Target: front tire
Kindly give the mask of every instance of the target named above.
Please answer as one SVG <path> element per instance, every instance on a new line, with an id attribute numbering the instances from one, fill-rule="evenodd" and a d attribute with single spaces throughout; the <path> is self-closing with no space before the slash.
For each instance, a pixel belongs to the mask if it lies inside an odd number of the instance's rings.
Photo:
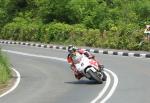
<path id="1" fill-rule="evenodd" d="M 104 81 L 108 80 L 107 79 L 107 77 L 105 73 L 103 71 L 102 74 L 103 76 L 102 79 Z"/>
<path id="2" fill-rule="evenodd" d="M 87 73 L 95 80 L 100 84 L 101 84 L 104 82 L 100 79 L 102 78 L 98 76 L 96 72 L 94 72 L 91 70 L 90 69 Z"/>

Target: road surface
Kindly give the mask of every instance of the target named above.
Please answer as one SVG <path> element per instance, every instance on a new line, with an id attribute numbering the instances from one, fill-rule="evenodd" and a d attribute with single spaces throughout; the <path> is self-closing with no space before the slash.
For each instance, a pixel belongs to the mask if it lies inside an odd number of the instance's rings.
<path id="1" fill-rule="evenodd" d="M 118 80 L 118 84 L 114 87 L 115 83 L 116 83 L 116 79 L 113 74 L 107 71 L 107 73 L 110 78 L 109 84 L 107 81 L 102 84 L 97 84 L 93 81 L 90 81 L 84 78 L 79 81 L 75 79 L 70 69 L 68 64 L 64 60 L 67 55 L 67 51 L 53 49 L 33 47 L 20 45 L 6 44 L 0 44 L 2 48 L 7 54 L 13 67 L 19 72 L 21 76 L 21 80 L 18 86 L 15 90 L 8 94 L 0 98 L 0 103 L 94 103 L 93 101 L 98 98 L 95 103 L 100 103 L 109 96 L 110 96 L 106 103 L 150 103 L 150 87 L 149 89 L 150 81 L 150 59 L 130 57 L 116 56 L 99 54 L 95 54 L 98 60 L 102 62 L 108 70 L 110 70 L 117 75 Z M 101 96 L 100 95 L 104 89 L 108 89 Z M 113 94 L 111 91 L 114 89 Z M 51 58 L 55 56 L 57 58 Z M 61 58 L 63 60 L 58 60 Z M 112 93 L 112 95 L 108 94 Z"/>

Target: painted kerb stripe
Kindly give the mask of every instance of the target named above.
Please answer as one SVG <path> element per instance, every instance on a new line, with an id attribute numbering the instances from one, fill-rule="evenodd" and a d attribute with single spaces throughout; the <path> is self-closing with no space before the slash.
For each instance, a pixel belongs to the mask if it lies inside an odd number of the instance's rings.
<path id="1" fill-rule="evenodd" d="M 140 53 L 142 54 L 138 53 L 133 53 L 133 55 L 131 55 L 130 51 L 129 53 L 127 52 L 122 52 L 118 51 L 120 52 L 114 51 L 108 51 L 104 50 L 92 49 L 84 49 L 93 53 L 99 53 L 103 54 L 116 55 L 124 56 L 135 57 L 150 58 L 150 54 L 146 54 Z M 39 44 L 24 42 L 10 41 L 8 41 L 0 40 L 0 43 L 9 44 L 18 44 L 22 45 L 33 46 L 47 48 L 51 48 L 65 50 L 67 49 L 67 47 L 54 45 L 49 45 L 43 44 L 45 45 L 41 44 Z"/>

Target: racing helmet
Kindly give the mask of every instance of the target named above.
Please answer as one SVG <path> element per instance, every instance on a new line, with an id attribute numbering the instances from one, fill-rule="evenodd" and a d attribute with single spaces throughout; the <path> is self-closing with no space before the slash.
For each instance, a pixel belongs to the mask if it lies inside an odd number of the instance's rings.
<path id="1" fill-rule="evenodd" d="M 68 52 L 70 53 L 75 52 L 77 48 L 75 46 L 71 45 L 69 45 L 68 48 Z"/>

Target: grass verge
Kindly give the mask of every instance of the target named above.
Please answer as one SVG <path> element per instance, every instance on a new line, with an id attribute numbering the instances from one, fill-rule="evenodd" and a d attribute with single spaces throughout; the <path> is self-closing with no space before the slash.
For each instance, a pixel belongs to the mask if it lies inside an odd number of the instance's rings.
<path id="1" fill-rule="evenodd" d="M 11 71 L 9 67 L 10 67 L 9 64 L 8 60 L 6 56 L 7 55 L 2 54 L 1 49 L 0 51 L 0 89 L 5 88 L 3 87 L 7 86 L 7 84 L 11 77 Z"/>

